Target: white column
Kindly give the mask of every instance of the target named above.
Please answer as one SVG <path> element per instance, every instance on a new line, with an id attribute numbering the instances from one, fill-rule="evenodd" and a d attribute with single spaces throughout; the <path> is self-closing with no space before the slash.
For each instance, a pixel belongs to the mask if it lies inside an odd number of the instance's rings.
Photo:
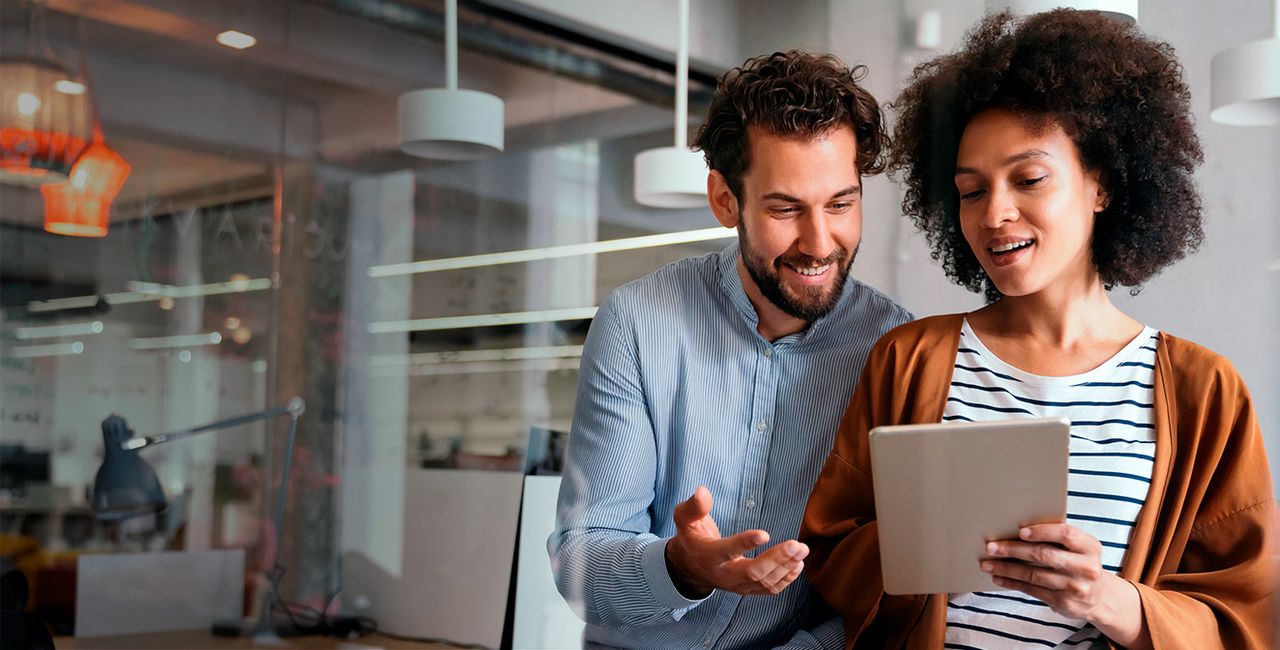
<path id="1" fill-rule="evenodd" d="M 408 365 L 403 366 L 403 374 L 370 371 L 372 357 L 408 355 L 408 337 L 403 334 L 368 334 L 368 322 L 409 319 L 412 306 L 412 275 L 371 279 L 366 271 L 373 265 L 412 260 L 414 175 L 404 171 L 350 181 L 350 224 L 345 315 L 347 360 L 341 398 L 344 416 L 342 423 L 341 552 L 361 555 L 394 577 L 402 574 L 408 403 L 409 398 Z"/>

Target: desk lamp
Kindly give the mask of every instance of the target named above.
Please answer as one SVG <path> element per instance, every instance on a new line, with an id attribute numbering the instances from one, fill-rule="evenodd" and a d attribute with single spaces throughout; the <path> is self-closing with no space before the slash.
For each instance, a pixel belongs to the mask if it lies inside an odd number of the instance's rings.
<path id="1" fill-rule="evenodd" d="M 133 437 L 124 419 L 116 415 L 109 416 L 102 423 L 105 448 L 104 460 L 96 475 L 92 502 L 95 518 L 106 521 L 119 521 L 133 517 L 160 513 L 166 510 L 167 504 L 163 491 L 154 471 L 136 452 L 142 448 L 285 415 L 289 417 L 289 432 L 282 468 L 281 487 L 277 492 L 273 518 L 275 534 L 279 537 L 283 525 L 284 511 L 296 439 L 297 421 L 306 409 L 302 397 L 294 397 L 284 406 L 225 419 L 181 431 L 144 437 Z M 258 639 L 277 637 L 277 631 L 271 620 L 272 605 L 277 598 L 277 582 L 280 576 L 278 564 L 279 546 L 278 540 L 272 547 L 266 587 L 257 621 L 252 626 L 215 624 L 215 633 L 252 636 Z"/>

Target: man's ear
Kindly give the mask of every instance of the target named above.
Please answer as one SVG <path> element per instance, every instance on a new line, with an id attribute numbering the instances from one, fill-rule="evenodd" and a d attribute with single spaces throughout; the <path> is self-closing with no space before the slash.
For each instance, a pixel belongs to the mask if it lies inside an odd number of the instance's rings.
<path id="1" fill-rule="evenodd" d="M 740 208 L 738 200 L 734 195 L 724 177 L 719 171 L 711 170 L 707 178 L 707 193 L 709 206 L 717 221 L 726 228 L 736 228 L 740 220 Z"/>

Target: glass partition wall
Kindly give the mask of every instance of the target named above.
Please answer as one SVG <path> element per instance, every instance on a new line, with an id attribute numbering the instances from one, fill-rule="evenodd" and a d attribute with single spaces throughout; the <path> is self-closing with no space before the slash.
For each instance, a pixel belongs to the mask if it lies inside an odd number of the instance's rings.
<path id="1" fill-rule="evenodd" d="M 46 205 L 37 187 L 0 185 L 0 267 L 4 481 L 0 502 L 4 553 L 20 559 L 36 586 L 35 602 L 59 633 L 71 633 L 76 558 L 85 553 L 245 548 L 248 596 L 276 543 L 286 571 L 281 588 L 287 599 L 318 609 L 341 587 L 343 551 L 357 550 L 390 574 L 403 569 L 406 474 L 425 469 L 511 474 L 555 471 L 571 418 L 578 360 L 594 308 L 610 289 L 684 256 L 721 248 L 719 239 L 522 262 L 484 256 L 714 227 L 706 210 L 658 211 L 639 207 L 630 196 L 631 159 L 639 150 L 670 143 L 670 67 L 601 52 L 538 32 L 537 24 L 476 3 L 463 5 L 460 81 L 506 100 L 507 151 L 484 161 L 449 163 L 412 158 L 396 150 L 396 99 L 400 92 L 444 84 L 440 3 L 402 3 L 399 17 L 371 14 L 362 3 L 233 3 L 187 1 L 127 3 L 141 11 L 126 15 L 91 3 L 41 2 L 0 14 L 5 34 L 45 45 L 85 85 L 98 111 L 104 141 L 131 167 L 102 238 L 74 237 L 45 231 Z M 176 430 L 283 405 L 294 395 L 305 398 L 283 530 L 272 531 L 269 505 L 277 494 L 286 425 L 278 420 L 253 423 L 135 452 L 154 470 L 168 505 L 160 516 L 106 523 L 93 508 L 94 479 L 105 458 L 103 420 L 118 414 L 136 437 Z M 237 51 L 211 38 L 228 27 L 257 38 L 254 46 Z M 596 68 L 625 70 L 614 78 L 572 71 L 593 60 Z M 695 101 L 705 100 L 709 73 L 694 81 Z"/>

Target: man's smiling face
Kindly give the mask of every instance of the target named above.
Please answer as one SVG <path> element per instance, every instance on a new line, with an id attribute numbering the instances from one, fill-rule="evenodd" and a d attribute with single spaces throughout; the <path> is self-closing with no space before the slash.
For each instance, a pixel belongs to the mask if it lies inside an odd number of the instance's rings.
<path id="1" fill-rule="evenodd" d="M 783 312 L 809 322 L 829 312 L 838 301 L 861 239 L 861 181 L 856 165 L 856 142 L 852 131 L 848 126 L 836 128 L 810 139 L 782 138 L 753 127 L 749 129 L 750 165 L 742 180 L 738 226 L 742 261 L 759 292 Z"/>

